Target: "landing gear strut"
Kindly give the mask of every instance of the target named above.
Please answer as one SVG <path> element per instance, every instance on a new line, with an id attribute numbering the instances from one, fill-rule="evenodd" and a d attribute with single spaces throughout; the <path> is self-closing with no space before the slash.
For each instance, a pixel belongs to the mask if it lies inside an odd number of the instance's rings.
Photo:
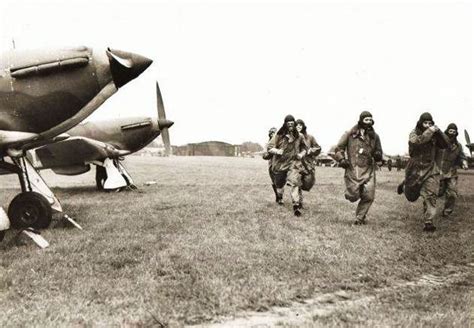
<path id="1" fill-rule="evenodd" d="M 125 188 L 129 188 L 133 190 L 138 189 L 134 184 L 133 180 L 124 167 L 120 161 L 121 160 L 116 158 L 114 159 L 106 158 L 103 163 L 96 162 L 96 183 L 97 189 L 101 191 L 105 191 L 109 192 L 116 191 L 120 191 Z"/>
<path id="2" fill-rule="evenodd" d="M 12 157 L 13 164 L 4 161 L 0 161 L 0 168 L 4 169 L 10 172 L 18 174 L 22 192 L 15 197 L 10 204 L 8 210 L 8 214 L 12 227 L 17 228 L 24 228 L 31 227 L 37 229 L 42 229 L 46 228 L 50 225 L 52 218 L 53 210 L 62 212 L 61 205 L 44 181 L 28 160 L 23 156 L 19 157 Z"/>

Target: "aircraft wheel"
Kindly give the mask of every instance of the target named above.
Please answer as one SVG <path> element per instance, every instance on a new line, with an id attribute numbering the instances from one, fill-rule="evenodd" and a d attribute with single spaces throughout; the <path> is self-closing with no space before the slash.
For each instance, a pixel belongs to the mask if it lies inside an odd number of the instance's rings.
<path id="1" fill-rule="evenodd" d="M 4 231 L 0 231 L 0 242 L 3 241 L 5 235 L 5 231 L 3 230 Z"/>
<path id="2" fill-rule="evenodd" d="M 52 209 L 47 199 L 42 195 L 36 192 L 25 192 L 17 195 L 11 202 L 8 209 L 8 215 L 10 219 L 12 227 L 17 228 L 21 228 L 32 227 L 38 229 L 46 228 L 50 225 L 52 218 Z"/>
<path id="3" fill-rule="evenodd" d="M 98 190 L 104 190 L 104 185 L 107 178 L 107 175 L 106 170 L 104 167 L 100 166 L 96 166 L 96 185 Z"/>

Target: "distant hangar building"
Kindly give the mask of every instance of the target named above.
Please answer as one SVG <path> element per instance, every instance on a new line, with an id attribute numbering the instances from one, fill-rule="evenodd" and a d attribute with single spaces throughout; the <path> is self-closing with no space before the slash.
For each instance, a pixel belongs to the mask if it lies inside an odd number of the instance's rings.
<path id="1" fill-rule="evenodd" d="M 191 143 L 186 145 L 180 146 L 173 146 L 172 153 L 177 156 L 241 156 L 240 145 L 234 145 L 227 143 L 219 141 L 206 141 L 208 142 L 195 143 Z"/>

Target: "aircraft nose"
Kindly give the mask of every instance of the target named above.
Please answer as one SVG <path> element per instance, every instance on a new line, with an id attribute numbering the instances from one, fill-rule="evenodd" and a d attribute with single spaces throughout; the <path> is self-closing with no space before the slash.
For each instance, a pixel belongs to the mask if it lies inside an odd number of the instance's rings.
<path id="1" fill-rule="evenodd" d="M 158 126 L 160 130 L 162 130 L 166 128 L 170 128 L 174 123 L 175 122 L 165 119 L 159 119 L 158 122 Z"/>
<path id="2" fill-rule="evenodd" d="M 150 66 L 153 61 L 150 59 L 140 55 L 134 53 L 108 48 L 107 53 L 109 60 L 113 81 L 117 88 L 121 87 L 138 76 Z"/>

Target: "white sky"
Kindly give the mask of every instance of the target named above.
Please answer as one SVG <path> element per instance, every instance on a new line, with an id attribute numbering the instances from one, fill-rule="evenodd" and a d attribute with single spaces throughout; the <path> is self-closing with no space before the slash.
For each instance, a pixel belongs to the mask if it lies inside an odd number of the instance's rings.
<path id="1" fill-rule="evenodd" d="M 290 113 L 305 120 L 310 131 L 326 151 L 357 121 L 359 113 L 364 109 L 372 111 L 385 153 L 391 154 L 406 152 L 408 135 L 422 112 L 428 110 L 442 129 L 450 122 L 456 122 L 460 131 L 459 141 L 464 144 L 463 129 L 468 129 L 474 139 L 473 82 L 474 69 L 473 60 L 473 5 L 469 2 L 380 2 L 262 1 L 158 1 L 154 2 L 110 1 L 3 1 L 0 5 L 0 40 L 2 49 L 10 49 L 14 37 L 17 49 L 78 45 L 115 48 L 139 53 L 154 59 L 154 64 L 140 77 L 123 88 L 92 116 L 96 119 L 121 116 L 156 115 L 154 81 L 159 80 L 169 120 L 176 121 L 170 132 L 173 145 L 216 139 L 236 144 L 245 141 L 266 142 L 268 129 L 272 126 L 280 127 L 285 115 Z"/>

